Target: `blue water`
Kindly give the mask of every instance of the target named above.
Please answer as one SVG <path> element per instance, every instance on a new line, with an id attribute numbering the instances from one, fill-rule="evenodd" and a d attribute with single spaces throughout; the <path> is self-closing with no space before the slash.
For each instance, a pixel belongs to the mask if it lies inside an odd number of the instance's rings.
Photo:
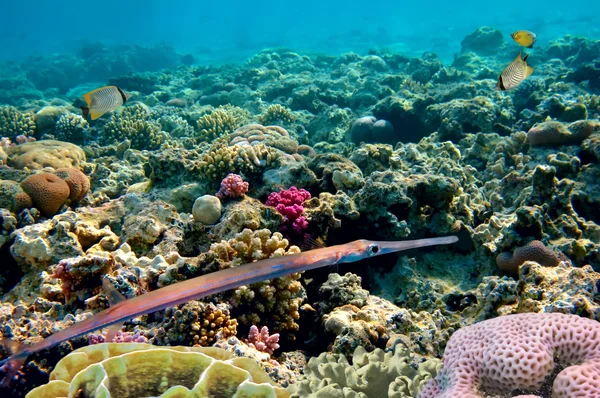
<path id="1" fill-rule="evenodd" d="M 296 1 L 225 1 L 209 2 L 185 0 L 175 1 L 48 1 L 40 0 L 26 1 L 4 0 L 0 17 L 0 60 L 19 60 L 32 55 L 72 52 L 88 43 L 154 45 L 158 43 L 167 44 L 180 53 L 191 53 L 199 62 L 216 64 L 242 60 L 266 47 L 284 47 L 304 53 L 339 53 L 349 51 L 363 53 L 370 48 L 388 48 L 409 55 L 419 55 L 425 51 L 432 51 L 448 62 L 459 49 L 462 38 L 480 26 L 488 25 L 508 33 L 517 29 L 528 29 L 537 32 L 540 44 L 568 34 L 600 39 L 600 25 L 596 22 L 600 11 L 600 0 L 587 0 L 570 3 L 556 0 L 542 1 L 449 1 L 443 0 L 421 1 L 330 1 L 318 0 Z"/>

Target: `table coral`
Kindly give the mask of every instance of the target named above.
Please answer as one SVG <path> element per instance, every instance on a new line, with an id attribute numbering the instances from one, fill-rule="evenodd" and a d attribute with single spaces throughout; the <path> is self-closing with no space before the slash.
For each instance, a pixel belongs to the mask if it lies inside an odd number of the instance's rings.
<path id="1" fill-rule="evenodd" d="M 457 331 L 449 341 L 444 354 L 443 367 L 418 396 L 420 398 L 467 397 L 471 398 L 483 397 L 485 393 L 496 394 L 505 394 L 520 390 L 535 392 L 541 388 L 547 376 L 552 374 L 558 363 L 563 367 L 553 380 L 552 397 L 565 398 L 580 396 L 600 396 L 600 323 L 574 315 L 525 313 L 500 317 L 475 324 Z"/>
<path id="2" fill-rule="evenodd" d="M 240 396 L 260 396 L 272 398 L 286 398 L 290 394 L 274 383 L 255 361 L 248 358 L 234 358 L 224 350 L 212 347 L 155 347 L 147 344 L 135 343 L 104 343 L 81 348 L 62 359 L 51 374 L 49 383 L 35 389 L 28 394 L 26 398 L 68 397 L 70 391 L 80 391 L 87 396 L 117 397 L 121 398 L 147 396 L 152 396 L 165 398 L 174 397 L 219 396 L 227 397 Z"/>
<path id="3" fill-rule="evenodd" d="M 326 397 L 337 398 L 352 397 L 361 398 L 376 397 L 405 398 L 414 397 L 424 384 L 436 375 L 442 363 L 436 359 L 418 360 L 409 350 L 397 345 L 393 351 L 385 352 L 379 349 L 369 352 L 362 346 L 357 347 L 352 354 L 351 362 L 345 356 L 338 354 L 323 353 L 315 358 L 311 358 L 304 371 L 304 375 L 288 388 L 294 398 L 307 398 Z"/>

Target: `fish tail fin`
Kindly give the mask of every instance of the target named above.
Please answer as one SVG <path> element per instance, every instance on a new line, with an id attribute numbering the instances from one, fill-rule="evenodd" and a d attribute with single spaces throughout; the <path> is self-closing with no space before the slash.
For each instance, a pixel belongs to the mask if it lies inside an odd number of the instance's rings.
<path id="1" fill-rule="evenodd" d="M 527 66 L 526 78 L 527 77 L 528 77 L 534 72 L 534 68 L 530 66 Z"/>
<path id="2" fill-rule="evenodd" d="M 29 354 L 23 345 L 13 340 L 5 339 L 0 341 L 0 344 L 8 351 L 13 353 L 7 358 L 0 361 L 0 372 L 4 372 L 0 386 L 4 387 L 8 387 L 13 379 L 18 373 L 23 366 Z"/>
<path id="3" fill-rule="evenodd" d="M 529 56 L 529 54 L 525 54 L 524 58 L 523 56 L 522 58 L 522 53 L 521 55 L 523 62 L 526 62 Z"/>
<path id="4" fill-rule="evenodd" d="M 532 49 L 533 47 L 533 43 L 526 48 L 528 48 Z"/>
<path id="5" fill-rule="evenodd" d="M 87 118 L 89 114 L 90 110 L 88 106 L 80 106 L 80 107 L 82 111 L 82 116 L 83 114 L 84 119 L 88 119 Z"/>
<path id="6" fill-rule="evenodd" d="M 91 92 L 89 92 L 83 95 L 83 97 L 86 102 L 88 106 L 91 106 L 92 101 L 92 97 L 93 91 Z"/>

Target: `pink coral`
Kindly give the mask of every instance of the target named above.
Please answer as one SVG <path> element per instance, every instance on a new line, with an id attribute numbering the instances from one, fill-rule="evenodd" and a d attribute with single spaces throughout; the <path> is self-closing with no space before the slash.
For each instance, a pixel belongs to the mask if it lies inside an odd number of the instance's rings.
<path id="1" fill-rule="evenodd" d="M 311 198 L 311 196 L 309 192 L 303 189 L 297 189 L 294 185 L 287 190 L 282 190 L 278 193 L 274 192 L 269 195 L 266 205 L 275 207 L 279 213 L 284 216 L 286 223 L 282 228 L 282 232 L 286 232 L 290 229 L 295 233 L 300 234 L 308 228 L 308 222 L 302 214 L 304 213 L 304 209 L 302 205 L 304 201 Z"/>
<path id="2" fill-rule="evenodd" d="M 594 320 L 560 313 L 525 313 L 505 316 L 481 322 L 459 330 L 452 336 L 445 350 L 443 367 L 435 379 L 430 380 L 417 397 L 424 398 L 444 398 L 459 397 L 480 398 L 487 394 L 506 394 L 519 390 L 537 391 L 553 371 L 557 360 L 564 368 L 554 378 L 552 398 L 600 397 L 600 323 Z M 526 397 L 536 395 L 520 395 Z"/>
<path id="3" fill-rule="evenodd" d="M 259 351 L 268 353 L 272 355 L 274 351 L 278 349 L 280 346 L 278 343 L 280 335 L 277 333 L 270 335 L 267 327 L 263 326 L 259 331 L 258 326 L 252 325 L 249 332 L 247 341 L 248 345 L 252 346 Z"/>
<path id="4" fill-rule="evenodd" d="M 222 180 L 220 189 L 215 196 L 221 199 L 225 197 L 238 197 L 244 195 L 248 190 L 249 186 L 248 182 L 244 182 L 241 176 L 236 174 L 230 173 Z"/>
<path id="5" fill-rule="evenodd" d="M 119 330 L 116 333 L 112 341 L 118 343 L 131 343 L 129 342 L 138 343 L 147 343 L 148 339 L 138 331 L 134 332 L 123 332 Z M 104 343 L 107 337 L 103 334 L 91 333 L 88 338 L 89 344 L 97 344 Z"/>

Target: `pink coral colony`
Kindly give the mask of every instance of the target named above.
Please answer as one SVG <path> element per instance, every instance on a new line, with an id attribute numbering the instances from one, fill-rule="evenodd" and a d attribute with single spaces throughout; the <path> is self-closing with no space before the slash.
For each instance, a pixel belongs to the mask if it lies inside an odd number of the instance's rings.
<path id="1" fill-rule="evenodd" d="M 249 186 L 248 182 L 244 182 L 241 176 L 237 174 L 230 173 L 221 181 L 221 186 L 219 190 L 215 196 L 221 199 L 228 197 L 232 198 L 239 197 L 245 194 L 248 190 Z"/>
<path id="2" fill-rule="evenodd" d="M 276 208 L 278 212 L 284 216 L 286 223 L 282 228 L 282 232 L 287 232 L 291 229 L 295 234 L 300 234 L 306 230 L 308 226 L 308 222 L 302 214 L 304 213 L 304 208 L 302 205 L 304 201 L 311 198 L 311 196 L 309 192 L 303 189 L 299 189 L 293 186 L 286 190 L 282 190 L 279 192 L 274 192 L 270 194 L 266 203 L 267 206 L 271 206 Z"/>

